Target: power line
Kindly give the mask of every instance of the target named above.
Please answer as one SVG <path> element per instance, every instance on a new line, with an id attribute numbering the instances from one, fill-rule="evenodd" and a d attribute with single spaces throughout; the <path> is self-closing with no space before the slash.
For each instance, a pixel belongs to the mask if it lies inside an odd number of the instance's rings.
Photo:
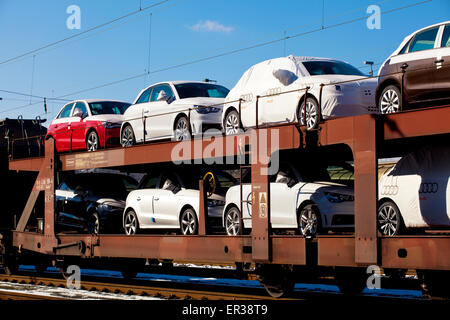
<path id="1" fill-rule="evenodd" d="M 8 63 L 37 52 L 61 43 L 77 37 L 108 25 L 124 19 L 133 15 L 140 13 L 156 6 L 161 5 L 171 0 L 163 0 L 159 2 L 137 10 L 129 13 L 117 18 L 91 28 L 60 40 L 54 42 L 38 48 L 27 52 L 12 58 L 0 62 L 0 66 L 1 65 Z"/>
<path id="2" fill-rule="evenodd" d="M 335 28 L 344 25 L 353 23 L 367 19 L 368 16 L 361 17 L 334 24 L 299 33 L 289 36 L 284 36 L 280 38 L 237 49 L 206 57 L 201 58 L 162 68 L 151 71 L 147 71 L 148 75 L 170 70 L 206 61 L 229 55 L 230 55 L 257 48 L 266 46 L 286 40 L 292 39 L 322 31 L 323 30 Z M 105 87 L 111 85 L 120 83 L 141 77 L 146 75 L 144 72 L 130 77 L 110 82 L 90 88 L 80 90 L 72 93 L 66 94 L 59 97 L 65 97 Z M 388 14 L 405 9 L 427 3 L 433 0 L 426 0 L 423 1 L 381 12 L 379 15 Z"/>
<path id="3" fill-rule="evenodd" d="M 0 92 L 2 92 L 17 95 L 26 96 L 26 97 L 42 99 L 46 98 L 48 100 L 54 100 L 67 101 L 71 101 L 66 99 L 52 98 L 47 98 L 43 96 L 40 96 L 29 94 L 24 93 L 20 92 L 12 91 L 8 90 L 0 89 Z"/>
<path id="4" fill-rule="evenodd" d="M 179 68 L 185 66 L 194 64 L 214 59 L 225 56 L 230 55 L 257 48 L 266 46 L 286 40 L 292 39 L 322 31 L 353 23 L 367 19 L 367 15 L 361 17 L 330 25 L 295 34 L 290 36 L 285 36 L 272 40 L 241 48 L 202 58 L 197 59 L 174 65 L 138 74 L 125 78 L 84 89 L 74 92 L 59 96 L 56 99 L 74 95 L 120 83 L 135 79 L 152 74 Z M 425 0 L 389 10 L 380 13 L 380 15 L 388 14 L 409 8 L 430 2 L 433 0 Z M 7 112 L 29 107 L 30 105 L 25 105 L 0 112 L 1 113 Z"/>

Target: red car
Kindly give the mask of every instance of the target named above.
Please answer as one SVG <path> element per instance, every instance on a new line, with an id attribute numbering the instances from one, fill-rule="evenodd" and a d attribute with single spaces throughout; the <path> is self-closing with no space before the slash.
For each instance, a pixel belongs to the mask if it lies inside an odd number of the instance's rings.
<path id="1" fill-rule="evenodd" d="M 46 139 L 51 137 L 55 140 L 56 150 L 60 152 L 76 150 L 83 150 L 94 151 L 105 146 L 120 146 L 120 128 L 123 120 L 122 115 L 131 104 L 119 101 L 101 100 L 77 100 L 64 105 L 58 115 L 50 124 L 47 132 Z"/>

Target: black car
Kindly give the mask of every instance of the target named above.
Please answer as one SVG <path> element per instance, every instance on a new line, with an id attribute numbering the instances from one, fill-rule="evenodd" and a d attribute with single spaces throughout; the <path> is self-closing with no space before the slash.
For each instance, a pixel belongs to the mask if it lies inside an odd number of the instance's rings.
<path id="1" fill-rule="evenodd" d="M 137 187 L 138 183 L 134 178 L 122 174 L 102 173 L 82 173 L 68 176 L 61 183 L 55 193 L 56 197 L 56 224 L 57 232 L 66 231 L 71 231 L 86 232 L 95 234 L 104 233 L 113 233 L 121 230 L 123 210 L 125 206 L 125 200 L 129 192 Z"/>

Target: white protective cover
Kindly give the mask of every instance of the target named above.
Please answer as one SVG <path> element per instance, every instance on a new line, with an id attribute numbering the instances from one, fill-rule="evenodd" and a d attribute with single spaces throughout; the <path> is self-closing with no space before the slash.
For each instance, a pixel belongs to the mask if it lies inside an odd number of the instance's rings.
<path id="1" fill-rule="evenodd" d="M 272 98 L 260 98 L 259 102 L 260 112 L 260 123 L 291 121 L 295 121 L 298 102 L 304 91 L 299 91 L 286 94 L 278 94 L 283 92 L 310 87 L 309 93 L 315 96 L 319 101 L 320 84 L 336 83 L 341 81 L 356 80 L 341 85 L 342 91 L 336 91 L 334 85 L 324 87 L 322 94 L 322 114 L 324 118 L 348 116 L 371 113 L 375 110 L 375 92 L 377 84 L 376 79 L 367 79 L 363 76 L 351 75 L 319 75 L 311 76 L 301 62 L 314 60 L 319 61 L 339 61 L 334 59 L 309 57 L 301 57 L 290 55 L 288 56 L 264 61 L 253 66 L 246 71 L 227 96 L 225 102 L 227 108 L 240 98 L 247 100 L 249 104 L 255 104 L 255 97 L 270 94 L 277 94 Z M 278 119 L 274 113 L 266 113 L 264 107 L 273 100 L 272 104 L 266 107 L 278 108 L 282 106 L 283 114 L 278 113 Z M 245 111 L 241 116 L 244 126 L 250 126 L 255 124 L 254 116 L 249 115 L 250 119 L 246 119 Z M 365 94 L 364 90 L 371 90 L 371 95 Z"/>
<path id="2" fill-rule="evenodd" d="M 411 227 L 444 226 L 450 226 L 450 146 L 444 145 L 438 146 L 430 146 L 422 148 L 405 156 L 389 171 L 382 176 L 379 183 L 379 199 L 388 198 L 394 201 L 398 206 L 406 226 Z"/>

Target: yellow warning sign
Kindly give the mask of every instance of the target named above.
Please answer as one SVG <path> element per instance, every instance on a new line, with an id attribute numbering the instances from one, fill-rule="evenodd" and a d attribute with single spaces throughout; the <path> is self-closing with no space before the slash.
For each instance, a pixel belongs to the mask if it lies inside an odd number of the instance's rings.
<path id="1" fill-rule="evenodd" d="M 267 218 L 267 193 L 265 192 L 260 192 L 259 197 L 259 217 L 262 218 Z"/>

